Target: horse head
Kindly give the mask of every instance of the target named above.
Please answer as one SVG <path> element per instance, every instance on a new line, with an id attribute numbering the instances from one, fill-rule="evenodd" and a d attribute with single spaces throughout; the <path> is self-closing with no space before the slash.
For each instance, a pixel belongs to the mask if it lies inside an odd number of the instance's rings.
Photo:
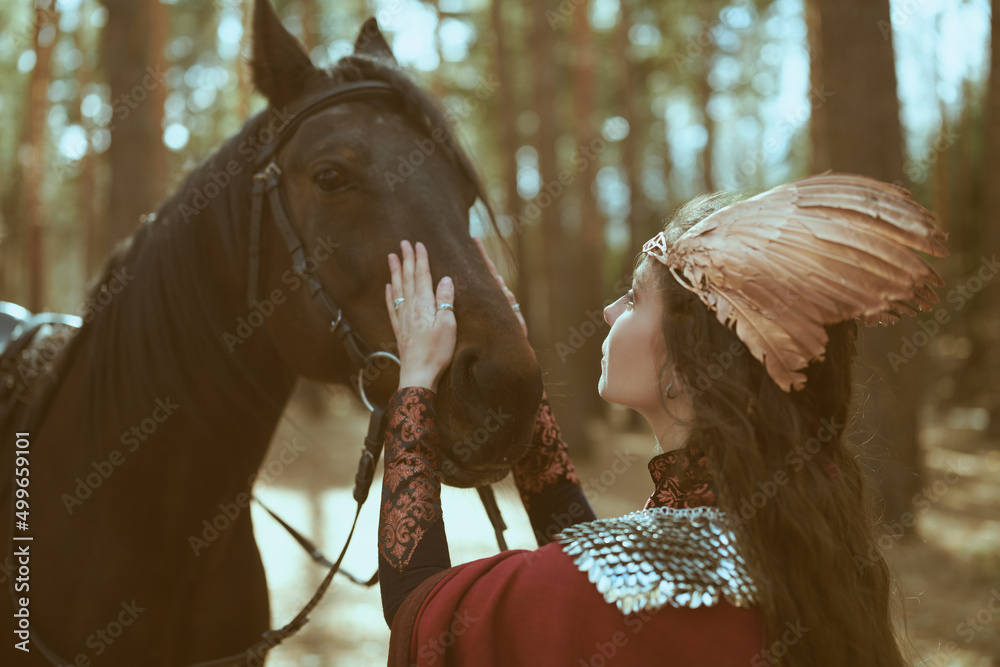
<path id="1" fill-rule="evenodd" d="M 445 114 L 399 66 L 373 18 L 363 25 L 352 52 L 328 70 L 315 67 L 296 39 L 283 26 L 267 0 L 255 2 L 251 67 L 255 85 L 269 102 L 254 151 L 264 152 L 276 169 L 288 222 L 303 244 L 300 257 L 352 327 L 373 350 L 395 350 L 396 343 L 384 303 L 384 286 L 389 280 L 386 254 L 398 251 L 401 239 L 423 242 L 428 249 L 433 281 L 451 275 L 456 286 L 457 347 L 453 360 L 440 382 L 436 402 L 445 483 L 461 487 L 478 486 L 500 480 L 528 446 L 542 387 L 536 358 L 503 294 L 477 250 L 469 232 L 470 207 L 487 196 L 474 167 L 449 130 Z M 297 374 L 319 381 L 345 383 L 357 369 L 332 331 L 330 317 L 310 293 L 308 282 L 293 266 L 293 258 L 276 222 L 273 198 L 261 215 L 258 303 L 281 300 L 280 312 L 266 318 L 266 330 L 284 363 Z M 357 81 L 381 81 L 394 89 L 391 95 L 362 95 L 317 108 L 313 102 L 340 86 Z M 398 384 L 398 367 L 384 364 L 363 376 L 368 398 L 385 403 Z"/>

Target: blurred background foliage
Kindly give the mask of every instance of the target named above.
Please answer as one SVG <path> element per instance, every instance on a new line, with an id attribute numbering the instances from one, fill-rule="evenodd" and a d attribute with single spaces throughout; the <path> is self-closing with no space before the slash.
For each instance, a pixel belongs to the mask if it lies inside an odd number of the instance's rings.
<path id="1" fill-rule="evenodd" d="M 922 481 L 917 430 L 927 419 L 995 437 L 1000 430 L 1000 289 L 988 263 L 998 246 L 1000 89 L 990 55 L 991 11 L 989 0 L 504 0 L 274 0 L 280 15 L 317 65 L 330 65 L 349 52 L 363 19 L 375 16 L 401 64 L 440 99 L 483 171 L 517 264 L 505 268 L 522 303 L 548 386 L 569 438 L 584 455 L 606 408 L 595 392 L 603 330 L 600 309 L 626 289 L 636 252 L 679 204 L 702 192 L 720 189 L 761 189 L 826 169 L 854 171 L 904 185 L 933 211 L 950 237 L 951 257 L 933 263 L 948 283 L 940 293 L 949 321 L 928 335 L 929 314 L 884 330 L 866 330 L 859 372 L 868 435 L 878 433 L 870 448 L 889 516 L 899 516 Z M 0 298 L 36 309 L 81 313 L 86 288 L 116 243 L 130 235 L 191 170 L 265 103 L 252 89 L 247 69 L 249 0 L 0 0 Z"/>
<path id="2" fill-rule="evenodd" d="M 374 15 L 400 63 L 445 106 L 483 173 L 516 263 L 503 267 L 522 304 L 559 421 L 585 472 L 596 468 L 588 456 L 592 442 L 634 437 L 635 415 L 604 405 L 596 393 L 604 328 L 600 309 L 626 290 L 637 251 L 677 206 L 699 193 L 720 189 L 762 189 L 827 169 L 860 173 L 907 186 L 949 234 L 950 257 L 932 262 L 947 282 L 936 310 L 885 329 L 864 330 L 856 377 L 866 455 L 883 497 L 882 518 L 913 533 L 914 495 L 939 478 L 949 460 L 976 460 L 975 473 L 920 520 L 921 548 L 900 551 L 911 597 L 914 628 L 929 652 L 954 634 L 955 622 L 986 603 L 982 582 L 996 580 L 1000 527 L 996 479 L 1000 479 L 1000 283 L 994 259 L 1000 240 L 1000 51 L 990 49 L 999 3 L 983 0 L 383 0 L 273 0 L 280 16 L 317 65 L 328 66 L 350 51 L 363 19 Z M 82 313 L 87 282 L 95 278 L 115 244 L 131 235 L 192 170 L 264 104 L 247 73 L 249 0 L 0 0 L 0 298 L 40 310 Z M 346 593 L 331 605 L 330 638 L 315 640 L 317 656 L 348 640 L 343 629 L 352 617 L 361 628 L 381 624 L 377 596 L 357 602 Z M 326 411 L 326 421 L 364 429 L 364 420 L 318 386 L 304 385 L 292 410 Z M 600 513 L 634 510 L 648 479 L 638 465 L 634 479 L 594 501 Z M 339 459 L 317 479 L 289 475 L 285 482 L 299 489 L 346 485 L 353 462 Z M 971 660 L 933 664 L 998 664 L 1000 633 L 979 633 Z M 969 554 L 984 578 L 966 580 L 940 549 Z M 328 425 L 321 439 L 348 459 L 357 442 Z M 281 597 L 281 567 L 268 567 L 277 610 L 294 614 L 294 602 Z M 366 649 L 384 657 L 384 632 Z M 330 521 L 313 517 L 313 532 L 322 534 Z M 484 233 L 479 218 L 471 216 L 473 233 Z"/>

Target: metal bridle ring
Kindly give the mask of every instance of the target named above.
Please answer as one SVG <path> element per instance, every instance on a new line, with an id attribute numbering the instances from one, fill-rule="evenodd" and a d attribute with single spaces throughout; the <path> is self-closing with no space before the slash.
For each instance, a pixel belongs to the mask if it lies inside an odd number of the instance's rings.
<path id="1" fill-rule="evenodd" d="M 370 412 L 374 412 L 374 407 L 367 398 L 364 387 L 363 375 L 366 369 L 371 365 L 367 363 L 374 358 L 386 358 L 394 362 L 401 367 L 401 361 L 397 356 L 387 351 L 376 351 L 366 356 L 366 366 L 360 369 L 358 375 L 358 392 L 360 397 L 367 408 Z"/>

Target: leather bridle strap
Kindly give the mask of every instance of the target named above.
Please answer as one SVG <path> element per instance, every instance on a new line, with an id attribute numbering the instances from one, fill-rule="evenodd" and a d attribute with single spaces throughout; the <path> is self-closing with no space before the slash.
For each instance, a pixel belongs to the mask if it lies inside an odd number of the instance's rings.
<path id="1" fill-rule="evenodd" d="M 278 151 L 293 135 L 299 124 L 314 113 L 326 107 L 358 99 L 375 97 L 398 98 L 400 93 L 390 84 L 380 81 L 360 81 L 342 85 L 306 103 L 288 116 L 271 141 L 266 144 L 257 155 L 254 162 L 255 170 L 252 194 L 249 247 L 248 286 L 248 305 L 252 307 L 257 297 L 260 257 L 260 225 L 263 212 L 263 198 L 268 169 L 274 164 L 272 173 L 276 180 L 280 175 L 275 161 Z M 279 216 L 278 210 L 272 205 L 272 215 Z M 279 205 L 281 215 L 284 215 L 284 207 Z"/>
<path id="2" fill-rule="evenodd" d="M 274 138 L 264 146 L 254 159 L 255 167 L 259 168 L 273 161 L 280 148 L 290 139 L 298 125 L 313 114 L 326 107 L 358 99 L 369 99 L 380 96 L 400 98 L 399 90 L 385 81 L 366 80 L 346 83 L 307 101 L 287 116 L 285 121 L 275 134 Z"/>
<path id="3" fill-rule="evenodd" d="M 306 260 L 305 249 L 292 224 L 284 203 L 280 183 L 281 169 L 272 161 L 263 171 L 254 174 L 253 201 L 251 211 L 251 230 L 259 228 L 263 209 L 262 200 L 265 193 L 276 226 L 292 259 L 293 267 L 297 275 L 306 283 L 309 294 L 329 319 L 331 332 L 337 334 L 352 364 L 363 370 L 368 364 L 372 349 L 360 335 L 352 328 L 340 309 L 326 291 Z M 247 297 L 256 300 L 256 287 L 251 287 Z M 260 255 L 251 244 L 251 257 Z"/>

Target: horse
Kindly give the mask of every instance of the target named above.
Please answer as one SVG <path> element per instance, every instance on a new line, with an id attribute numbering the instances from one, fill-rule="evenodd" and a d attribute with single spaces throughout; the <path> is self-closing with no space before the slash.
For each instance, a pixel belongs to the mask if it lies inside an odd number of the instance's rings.
<path id="1" fill-rule="evenodd" d="M 81 326 L 36 362 L 21 360 L 4 393 L 1 495 L 4 555 L 0 575 L 12 594 L 0 595 L 3 635 L 0 664 L 52 665 L 33 642 L 16 649 L 19 626 L 70 665 L 187 665 L 238 654 L 272 627 L 265 578 L 246 500 L 297 377 L 348 385 L 360 368 L 338 333 L 348 327 L 374 350 L 393 351 L 395 340 L 385 308 L 386 256 L 405 238 L 427 245 L 434 280 L 449 274 L 456 284 L 457 345 L 454 357 L 439 384 L 436 401 L 445 484 L 477 488 L 501 480 L 526 451 L 542 392 L 541 374 L 533 352 L 469 233 L 469 210 L 478 200 L 489 203 L 473 163 L 456 140 L 439 105 L 400 68 L 373 18 L 362 26 L 352 52 L 327 69 L 316 68 L 266 0 L 257 0 L 253 8 L 251 69 L 254 84 L 269 104 L 188 175 L 183 184 L 112 255 L 86 299 Z M 390 364 L 360 376 L 368 399 L 383 406 L 399 383 L 398 369 Z M 343 86 L 376 87 L 318 107 L 314 101 Z M 341 315 L 334 322 L 318 296 L 338 305 Z M 206 535 L 205 527 L 224 514 L 226 527 Z M 263 154 L 275 166 L 266 173 L 254 171 Z M 288 229 L 303 242 L 290 244 Z"/>

